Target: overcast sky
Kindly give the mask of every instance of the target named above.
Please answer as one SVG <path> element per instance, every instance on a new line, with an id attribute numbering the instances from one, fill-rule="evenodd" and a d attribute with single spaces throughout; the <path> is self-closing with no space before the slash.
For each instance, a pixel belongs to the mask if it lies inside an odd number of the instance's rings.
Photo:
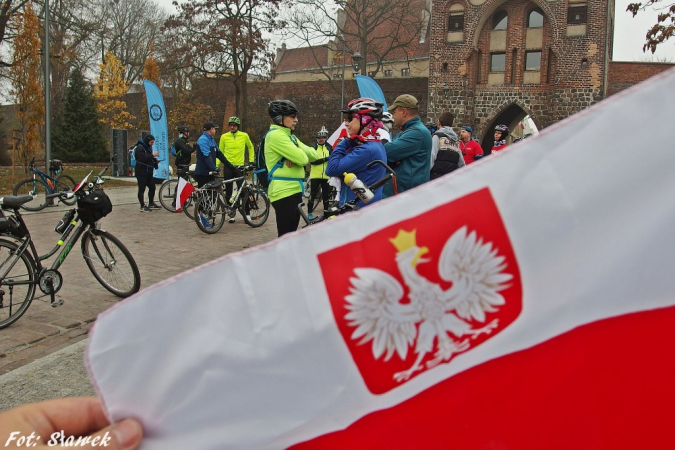
<path id="1" fill-rule="evenodd" d="M 643 52 L 642 47 L 645 42 L 645 36 L 649 28 L 656 23 L 657 12 L 652 9 L 648 11 L 640 12 L 634 19 L 631 13 L 625 11 L 628 3 L 641 0 L 616 0 L 614 47 L 613 61 L 632 61 L 667 60 L 675 63 L 675 37 L 660 45 L 655 55 Z M 174 8 L 171 4 L 171 0 L 155 0 L 170 12 L 175 12 Z M 670 4 L 669 0 L 661 3 Z M 291 46 L 291 42 L 286 44 Z"/>

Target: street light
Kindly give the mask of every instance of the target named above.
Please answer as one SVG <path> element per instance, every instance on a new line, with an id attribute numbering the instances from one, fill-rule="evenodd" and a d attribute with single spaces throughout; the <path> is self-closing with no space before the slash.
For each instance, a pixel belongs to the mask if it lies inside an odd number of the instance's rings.
<path id="1" fill-rule="evenodd" d="M 346 53 L 350 52 L 355 48 L 346 49 L 346 40 L 343 34 L 338 34 L 337 37 L 342 45 L 342 58 L 343 60 L 342 69 L 341 96 L 341 101 L 340 103 L 341 109 L 344 105 L 344 90 L 346 62 Z M 357 51 L 352 54 L 352 66 L 355 71 L 359 72 L 359 64 L 362 58 L 361 54 Z"/>
<path id="2" fill-rule="evenodd" d="M 357 50 L 352 56 L 352 66 L 355 72 L 360 74 L 360 62 L 363 58 L 360 53 Z"/>

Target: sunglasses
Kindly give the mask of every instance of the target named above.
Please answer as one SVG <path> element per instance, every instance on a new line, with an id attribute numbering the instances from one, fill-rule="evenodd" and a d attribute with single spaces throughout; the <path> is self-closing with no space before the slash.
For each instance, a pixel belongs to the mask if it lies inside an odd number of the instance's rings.
<path id="1" fill-rule="evenodd" d="M 348 114 L 346 117 L 347 122 L 351 122 L 355 117 L 356 119 L 356 116 L 352 114 Z"/>
<path id="2" fill-rule="evenodd" d="M 297 118 L 298 115 L 296 114 L 291 114 L 286 117 L 288 117 L 295 118 L 293 119 Z"/>

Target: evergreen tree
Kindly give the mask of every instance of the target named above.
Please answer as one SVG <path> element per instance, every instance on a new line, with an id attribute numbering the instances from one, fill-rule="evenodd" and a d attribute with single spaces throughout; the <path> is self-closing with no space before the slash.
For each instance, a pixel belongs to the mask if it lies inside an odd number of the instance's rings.
<path id="1" fill-rule="evenodd" d="M 101 162 L 109 159 L 109 153 L 100 118 L 92 92 L 92 88 L 84 78 L 81 71 L 76 68 L 71 71 L 62 110 L 56 123 L 52 140 L 54 156 L 68 162 Z"/>

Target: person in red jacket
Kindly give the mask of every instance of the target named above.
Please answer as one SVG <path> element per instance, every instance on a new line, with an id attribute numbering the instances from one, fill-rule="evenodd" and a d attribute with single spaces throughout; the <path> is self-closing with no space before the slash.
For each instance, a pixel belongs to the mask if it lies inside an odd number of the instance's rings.
<path id="1" fill-rule="evenodd" d="M 459 146 L 463 156 L 466 166 L 483 157 L 483 150 L 479 143 L 473 140 L 473 131 L 471 126 L 460 126 L 459 142 Z"/>
<path id="2" fill-rule="evenodd" d="M 506 143 L 506 139 L 509 132 L 509 128 L 505 125 L 499 125 L 495 126 L 494 137 L 494 144 L 491 150 L 491 153 L 495 153 L 500 151 L 506 148 L 507 144 Z"/>

